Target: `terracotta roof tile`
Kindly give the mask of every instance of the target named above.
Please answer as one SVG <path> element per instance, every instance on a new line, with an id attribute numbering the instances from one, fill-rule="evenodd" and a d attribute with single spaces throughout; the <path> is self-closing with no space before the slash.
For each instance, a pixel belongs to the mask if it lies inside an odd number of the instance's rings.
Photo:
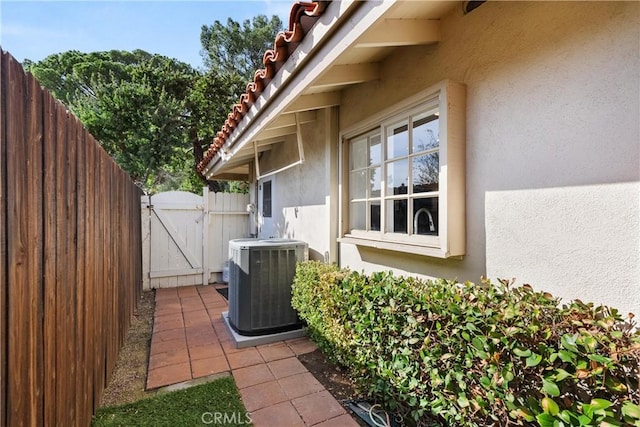
<path id="1" fill-rule="evenodd" d="M 295 50 L 304 37 L 324 11 L 330 1 L 315 0 L 311 2 L 297 2 L 293 4 L 290 14 L 288 30 L 279 32 L 274 40 L 274 48 L 266 51 L 263 57 L 264 68 L 255 72 L 253 81 L 247 84 L 245 93 L 241 95 L 238 103 L 233 106 L 222 128 L 216 135 L 213 141 L 204 155 L 203 159 L 197 166 L 199 172 L 203 173 L 208 164 L 213 158 L 265 88 L 284 63 Z"/>

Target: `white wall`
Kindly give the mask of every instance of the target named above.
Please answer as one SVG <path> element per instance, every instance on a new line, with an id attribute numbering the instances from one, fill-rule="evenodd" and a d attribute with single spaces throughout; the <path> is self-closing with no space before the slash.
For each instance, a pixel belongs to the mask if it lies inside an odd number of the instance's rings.
<path id="1" fill-rule="evenodd" d="M 301 126 L 305 159 L 305 163 L 277 174 L 273 191 L 274 204 L 273 219 L 276 225 L 277 237 L 301 240 L 309 244 L 309 258 L 323 260 L 327 257 L 331 247 L 330 224 L 330 167 L 326 158 L 329 148 L 326 142 L 327 134 L 327 111 L 318 111 L 316 121 L 312 123 Z"/>
<path id="2" fill-rule="evenodd" d="M 380 110 L 442 80 L 449 79 L 467 84 L 467 255 L 461 260 L 441 260 L 341 244 L 340 264 L 362 271 L 384 270 L 476 281 L 485 273 L 492 277 L 513 277 L 560 296 L 603 302 L 640 315 L 639 181 L 640 177 L 640 4 L 636 2 L 528 2 L 488 2 L 464 17 L 458 8 L 442 21 L 442 41 L 435 46 L 401 48 L 383 62 L 382 80 L 361 85 L 344 93 L 340 114 L 340 129 L 349 128 Z"/>
<path id="3" fill-rule="evenodd" d="M 638 258 L 640 247 L 640 222 L 637 208 L 640 204 L 640 183 L 616 183 L 559 188 L 487 192 L 485 200 L 485 214 L 487 241 L 487 272 L 489 277 L 511 278 L 515 273 L 520 283 L 532 283 L 538 288 L 551 291 L 554 295 L 568 299 L 581 299 L 599 304 L 606 303 L 622 310 L 623 315 L 631 311 L 640 312 L 640 265 Z M 614 214 L 611 207 L 617 208 Z"/>

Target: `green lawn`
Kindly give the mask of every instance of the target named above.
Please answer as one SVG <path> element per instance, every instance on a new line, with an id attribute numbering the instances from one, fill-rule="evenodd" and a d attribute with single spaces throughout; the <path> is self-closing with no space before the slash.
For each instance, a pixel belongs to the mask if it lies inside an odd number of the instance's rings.
<path id="1" fill-rule="evenodd" d="M 92 427 L 111 426 L 147 426 L 151 427 L 166 426 L 190 426 L 207 425 L 246 426 L 250 424 L 250 418 L 244 407 L 235 384 L 231 377 L 224 377 L 208 383 L 165 394 L 159 394 L 153 397 L 125 405 L 99 408 L 92 422 Z"/>

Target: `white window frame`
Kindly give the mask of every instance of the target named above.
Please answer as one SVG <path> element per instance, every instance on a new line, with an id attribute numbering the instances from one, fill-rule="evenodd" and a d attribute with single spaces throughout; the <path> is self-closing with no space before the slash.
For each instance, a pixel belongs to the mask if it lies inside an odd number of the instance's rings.
<path id="1" fill-rule="evenodd" d="M 441 258 L 458 257 L 465 255 L 466 245 L 465 179 L 466 171 L 465 147 L 466 131 L 466 87 L 461 84 L 446 80 L 388 108 L 340 134 L 341 146 L 341 204 L 340 213 L 342 228 L 340 242 Z M 407 211 L 412 213 L 411 198 L 421 198 L 429 195 L 438 197 L 438 236 L 412 234 L 410 223 L 406 234 L 390 232 L 386 230 L 386 201 L 390 198 L 386 194 L 387 161 L 386 134 L 390 127 L 421 113 L 431 111 L 436 108 L 439 112 L 439 183 L 437 192 L 429 193 L 407 194 L 399 197 L 408 201 Z M 376 133 L 380 133 L 382 142 L 381 194 L 379 198 L 381 207 L 380 231 L 350 229 L 350 207 L 351 203 L 349 190 L 350 168 L 350 142 L 358 138 Z M 366 224 L 369 224 L 369 209 L 366 208 Z"/>

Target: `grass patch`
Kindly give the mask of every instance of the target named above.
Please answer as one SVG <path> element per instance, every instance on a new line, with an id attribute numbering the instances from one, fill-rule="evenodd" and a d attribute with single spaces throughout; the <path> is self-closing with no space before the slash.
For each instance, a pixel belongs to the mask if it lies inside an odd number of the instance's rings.
<path id="1" fill-rule="evenodd" d="M 119 406 L 105 407 L 98 409 L 92 423 L 92 427 L 113 426 L 172 426 L 191 426 L 208 424 L 246 427 L 249 423 L 250 419 L 242 402 L 235 383 L 231 377 L 224 377 L 208 383 L 165 394 L 159 394 L 147 399 Z"/>

